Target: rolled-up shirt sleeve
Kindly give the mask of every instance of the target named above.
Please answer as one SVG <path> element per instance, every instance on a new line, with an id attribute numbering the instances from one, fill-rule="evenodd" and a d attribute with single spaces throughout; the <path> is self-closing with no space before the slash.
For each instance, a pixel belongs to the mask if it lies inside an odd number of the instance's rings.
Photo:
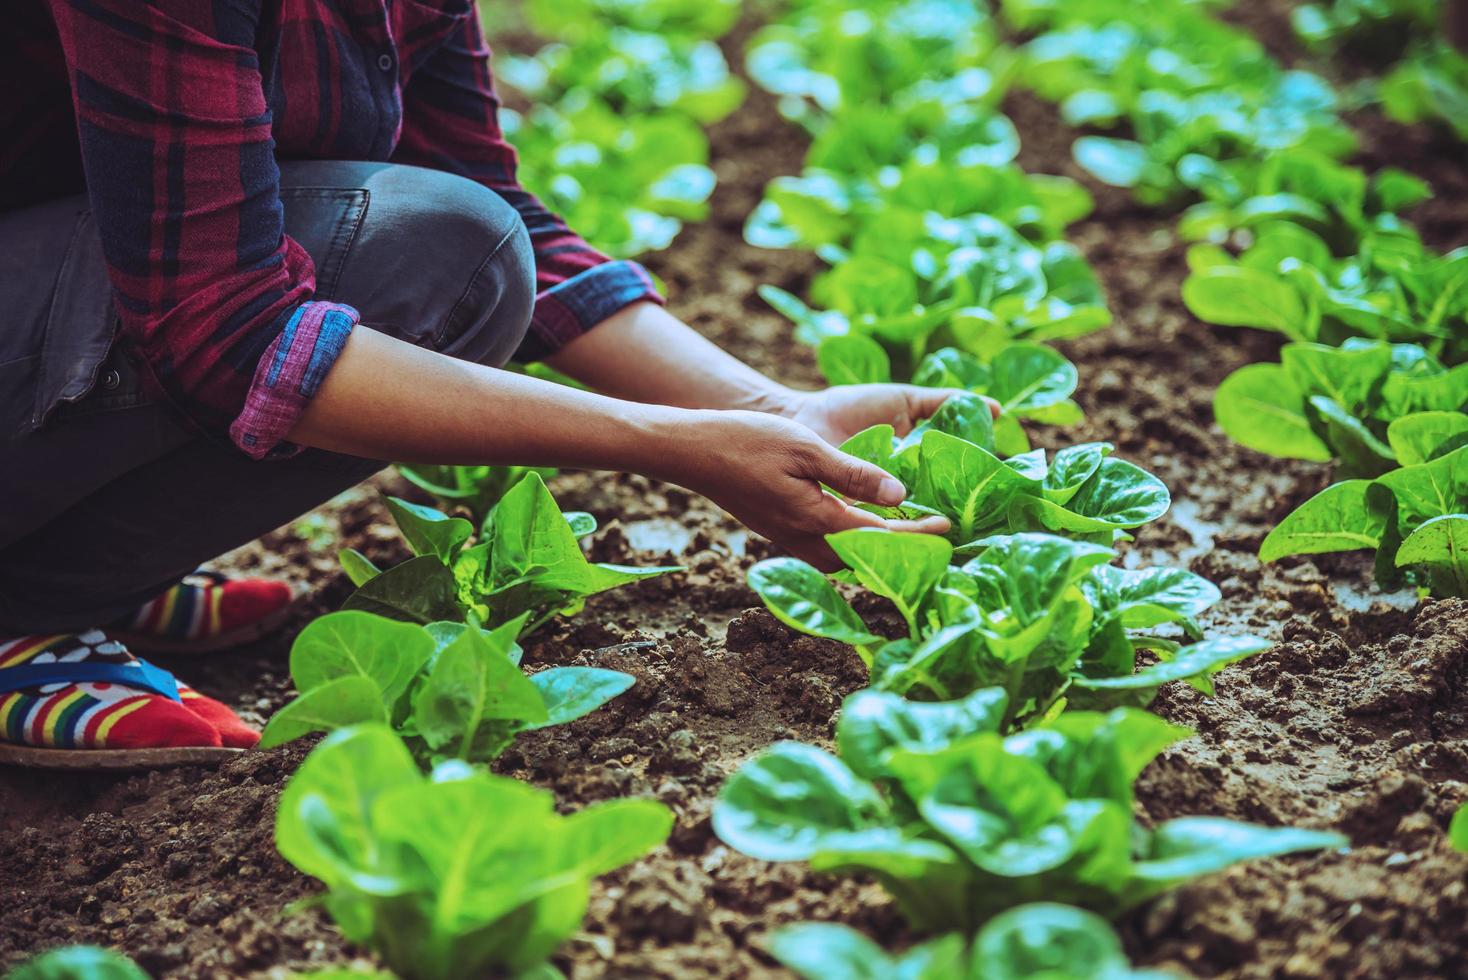
<path id="1" fill-rule="evenodd" d="M 537 293 L 530 329 L 516 359 L 529 361 L 549 355 L 626 306 L 639 302 L 664 302 L 647 271 L 637 262 L 613 259 L 594 249 L 517 182 L 517 153 L 505 140 L 497 118 L 499 103 L 492 81 L 491 56 L 473 3 L 460 21 L 414 70 L 403 94 L 403 127 L 393 160 L 459 174 L 493 189 L 519 212 L 527 228 L 535 254 Z"/>
<path id="2" fill-rule="evenodd" d="M 70 73 L 87 187 L 122 322 L 121 332 L 155 393 L 165 398 L 203 431 L 227 437 L 256 459 L 289 449 L 281 444 L 339 352 L 358 317 L 350 306 L 315 301 L 314 265 L 304 249 L 285 235 L 271 124 L 254 46 L 260 2 L 206 3 L 178 0 L 49 0 Z"/>

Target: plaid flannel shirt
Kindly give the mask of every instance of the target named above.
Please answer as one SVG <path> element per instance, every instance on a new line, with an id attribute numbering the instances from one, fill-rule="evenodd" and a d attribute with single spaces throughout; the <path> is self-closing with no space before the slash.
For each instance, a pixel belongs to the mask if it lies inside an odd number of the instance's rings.
<path id="1" fill-rule="evenodd" d="M 499 129 L 489 55 L 473 0 L 20 0 L 6 6 L 0 42 L 0 209 L 86 189 L 100 233 L 125 337 L 152 387 L 205 431 L 228 432 L 254 458 L 289 449 L 280 442 L 329 369 L 358 318 L 351 306 L 314 300 L 314 264 L 284 232 L 276 155 L 287 158 L 382 160 L 428 167 L 465 176 L 495 190 L 523 216 L 535 251 L 538 296 L 523 356 L 544 357 L 633 301 L 660 300 L 646 272 L 634 262 L 614 261 L 593 249 L 516 182 L 516 156 Z"/>

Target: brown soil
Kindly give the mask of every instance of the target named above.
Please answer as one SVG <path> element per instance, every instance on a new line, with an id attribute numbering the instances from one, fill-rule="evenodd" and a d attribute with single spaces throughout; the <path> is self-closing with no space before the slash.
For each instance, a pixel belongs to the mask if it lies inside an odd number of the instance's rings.
<path id="1" fill-rule="evenodd" d="M 1379 596 L 1364 562 L 1351 556 L 1262 567 L 1254 556 L 1261 537 L 1288 510 L 1329 481 L 1325 467 L 1270 460 L 1232 446 L 1211 422 L 1211 391 L 1231 369 L 1274 353 L 1271 336 L 1198 324 L 1177 298 L 1186 265 L 1169 216 L 1139 212 L 1125 195 L 1097 187 L 1098 209 L 1072 236 L 1099 270 L 1117 317 L 1113 328 L 1069 345 L 1089 419 L 1071 431 L 1039 433 L 1048 445 L 1103 438 L 1166 480 L 1177 502 L 1170 516 L 1142 531 L 1127 561 L 1181 563 L 1217 582 L 1225 596 L 1205 625 L 1218 632 L 1258 632 L 1280 642 L 1272 651 L 1221 674 L 1217 698 L 1170 688 L 1155 707 L 1198 733 L 1165 753 L 1139 781 L 1139 813 L 1150 822 L 1195 813 L 1340 829 L 1356 844 L 1350 852 L 1253 863 L 1178 890 L 1119 923 L 1138 961 L 1204 977 L 1468 977 L 1468 857 L 1449 850 L 1444 833 L 1451 811 L 1468 797 L 1468 603 Z M 599 664 L 635 673 L 638 685 L 605 709 L 569 727 L 522 737 L 497 768 L 555 791 L 564 808 L 623 794 L 657 797 L 679 814 L 670 845 L 597 884 L 584 933 L 565 946 L 559 963 L 575 977 L 751 977 L 783 975 L 761 949 L 770 928 L 801 920 L 845 921 L 894 946 L 908 938 L 879 888 L 742 857 L 720 844 L 709 829 L 710 804 L 722 779 L 749 755 L 779 738 L 827 741 L 841 698 L 863 682 L 860 662 L 844 647 L 795 635 L 764 612 L 743 583 L 744 570 L 766 550 L 703 499 L 634 477 L 564 474 L 553 486 L 564 506 L 598 514 L 595 557 L 649 564 L 673 556 L 689 570 L 596 599 L 576 620 L 552 625 L 529 640 L 528 663 Z M 0 925 L 0 967 L 60 943 L 93 942 L 119 946 L 157 977 L 281 976 L 288 971 L 361 959 L 320 913 L 286 908 L 316 889 L 275 855 L 271 837 L 276 796 L 309 745 L 252 754 L 219 768 L 120 776 L 0 771 L 0 877 L 6 898 Z M 799 290 L 818 267 L 812 257 L 759 251 L 742 244 L 739 227 L 768 177 L 798 170 L 805 142 L 757 91 L 742 110 L 713 132 L 719 187 L 712 217 L 650 263 L 670 287 L 675 311 L 744 358 L 794 384 L 817 381 L 811 358 L 752 291 L 764 281 Z M 349 588 L 332 555 L 344 543 L 387 562 L 404 554 L 370 483 L 225 559 L 229 569 L 285 575 L 310 586 L 289 631 L 241 652 L 165 664 L 260 724 L 290 696 L 285 656 L 294 630 L 342 601 Z M 1456 201 L 1430 213 L 1430 236 L 1442 246 L 1468 242 L 1463 173 L 1429 136 L 1408 139 L 1368 117 L 1368 156 L 1446 178 Z M 1071 173 L 1069 137 L 1050 108 L 1019 95 L 1006 104 L 1024 136 L 1026 168 Z"/>

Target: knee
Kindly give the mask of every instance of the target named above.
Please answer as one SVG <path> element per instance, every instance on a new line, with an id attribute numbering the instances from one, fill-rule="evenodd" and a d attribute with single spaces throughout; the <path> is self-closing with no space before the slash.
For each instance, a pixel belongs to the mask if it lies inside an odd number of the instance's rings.
<path id="1" fill-rule="evenodd" d="M 518 213 L 496 193 L 466 178 L 429 169 L 387 164 L 335 164 L 333 186 L 358 186 L 366 201 L 335 274 L 329 275 L 331 298 L 357 307 L 365 325 L 459 358 L 499 366 L 509 361 L 527 331 L 535 296 L 534 261 L 528 233 Z M 289 233 L 290 190 L 283 187 Z M 318 259 L 318 295 L 322 294 L 322 270 Z"/>

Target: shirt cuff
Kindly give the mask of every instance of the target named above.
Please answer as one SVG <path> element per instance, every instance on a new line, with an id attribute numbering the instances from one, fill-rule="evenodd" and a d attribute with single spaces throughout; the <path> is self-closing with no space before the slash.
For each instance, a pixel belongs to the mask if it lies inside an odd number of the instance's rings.
<path id="1" fill-rule="evenodd" d="M 285 327 L 265 351 L 256 368 L 243 410 L 229 428 L 233 442 L 251 458 L 294 455 L 301 449 L 284 441 L 341 351 L 360 314 L 351 306 L 321 301 L 304 302 L 291 315 Z"/>
<path id="2" fill-rule="evenodd" d="M 524 362 L 542 359 L 552 354 L 622 309 L 637 302 L 647 301 L 662 305 L 666 302 L 658 292 L 648 271 L 636 262 L 622 260 L 607 262 L 587 270 L 538 294 L 528 332 L 514 359 Z"/>

